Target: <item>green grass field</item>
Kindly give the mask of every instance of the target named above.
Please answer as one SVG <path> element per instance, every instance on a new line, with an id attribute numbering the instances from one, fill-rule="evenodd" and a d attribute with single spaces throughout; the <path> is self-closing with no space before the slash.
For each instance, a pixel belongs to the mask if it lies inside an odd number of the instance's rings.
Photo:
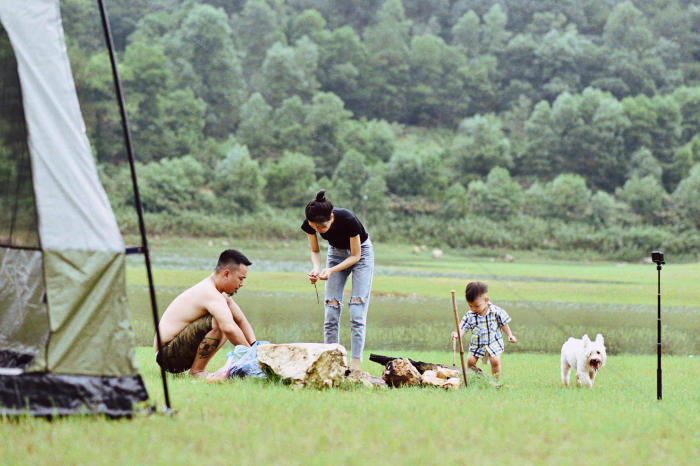
<path id="1" fill-rule="evenodd" d="M 409 389 L 291 390 L 287 386 L 256 380 L 236 380 L 212 386 L 180 376 L 169 378 L 171 400 L 178 413 L 174 417 L 137 415 L 131 420 L 112 421 L 99 418 L 72 417 L 51 422 L 38 419 L 0 420 L 2 464 L 254 464 L 612 464 L 693 464 L 700 453 L 699 421 L 700 365 L 695 357 L 667 357 L 664 362 L 664 400 L 656 401 L 654 356 L 625 355 L 609 357 L 607 365 L 600 372 L 594 390 L 559 387 L 558 354 L 519 354 L 503 356 L 503 388 L 494 388 L 485 379 L 473 380 L 469 388 L 446 392 L 439 389 Z M 149 349 L 139 348 L 137 359 L 154 402 L 163 405 L 159 374 Z M 401 354 L 420 360 L 451 363 L 451 353 L 405 351 Z M 382 367 L 367 361 L 363 367 L 378 375 Z M 217 366 L 225 360 L 220 353 L 213 362 Z"/>
<path id="2" fill-rule="evenodd" d="M 508 344 L 503 360 L 502 388 L 491 386 L 489 377 L 472 379 L 470 387 L 450 392 L 426 388 L 372 390 L 367 388 L 293 391 L 286 386 L 259 380 L 234 380 L 213 386 L 181 376 L 167 377 L 175 416 L 136 414 L 133 419 L 114 421 L 87 416 L 53 420 L 0 418 L 0 456 L 2 464 L 190 464 L 204 461 L 211 464 L 421 464 L 452 463 L 497 464 L 693 464 L 700 453 L 700 288 L 700 266 L 668 263 L 662 274 L 664 400 L 656 400 L 656 271 L 654 265 L 545 260 L 529 253 L 515 254 L 515 263 L 461 251 L 447 251 L 438 262 L 430 257 L 430 248 L 413 255 L 410 246 L 376 244 L 377 263 L 363 368 L 378 376 L 383 368 L 367 359 L 370 352 L 448 364 L 453 362 L 449 334 L 454 326 L 449 290 L 456 289 L 461 312 L 465 311 L 463 288 L 470 279 L 489 282 L 491 299 L 509 311 L 518 344 Z M 152 252 L 160 311 L 184 288 L 207 276 L 222 248 L 239 247 L 254 262 L 245 287 L 235 296 L 254 327 L 258 338 L 276 342 L 321 341 L 323 310 L 305 276 L 310 263 L 304 242 L 280 244 L 187 239 L 153 241 Z M 150 347 L 153 331 L 142 259 L 131 256 L 127 273 L 129 302 L 137 345 L 137 361 L 154 404 L 164 406 L 159 372 Z M 609 357 L 592 390 L 560 387 L 558 350 L 568 336 L 585 334 L 604 333 Z M 346 314 L 341 325 L 341 343 L 349 346 L 349 328 Z M 225 361 L 225 347 L 209 367 L 218 368 Z"/>

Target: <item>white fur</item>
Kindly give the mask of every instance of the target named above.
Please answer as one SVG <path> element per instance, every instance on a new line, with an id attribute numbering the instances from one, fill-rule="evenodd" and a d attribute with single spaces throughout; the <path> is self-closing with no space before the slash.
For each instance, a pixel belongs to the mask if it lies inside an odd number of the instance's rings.
<path id="1" fill-rule="evenodd" d="M 606 364 L 606 350 L 604 344 L 604 340 L 602 334 L 597 334 L 595 340 L 591 341 L 588 335 L 584 334 L 582 338 L 578 339 L 571 337 L 562 345 L 561 352 L 561 379 L 563 384 L 568 388 L 571 368 L 575 368 L 577 385 L 584 385 L 592 388 L 598 370 Z"/>

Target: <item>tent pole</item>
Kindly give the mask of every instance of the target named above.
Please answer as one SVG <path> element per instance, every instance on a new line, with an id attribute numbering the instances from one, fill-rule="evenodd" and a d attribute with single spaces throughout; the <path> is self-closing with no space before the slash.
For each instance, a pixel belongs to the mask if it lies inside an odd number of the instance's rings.
<path id="1" fill-rule="evenodd" d="M 112 70 L 121 116 L 129 164 L 130 164 L 131 174 L 142 244 L 142 251 L 144 255 L 149 287 L 150 298 L 158 350 L 162 351 L 162 342 L 158 324 L 157 304 L 151 268 L 150 257 L 139 191 L 135 169 L 131 136 L 125 108 L 125 103 L 115 57 L 113 39 L 107 14 L 102 0 L 97 0 L 100 11 L 102 23 L 109 52 Z M 166 406 L 170 412 L 171 409 L 165 370 L 161 367 L 160 369 Z"/>

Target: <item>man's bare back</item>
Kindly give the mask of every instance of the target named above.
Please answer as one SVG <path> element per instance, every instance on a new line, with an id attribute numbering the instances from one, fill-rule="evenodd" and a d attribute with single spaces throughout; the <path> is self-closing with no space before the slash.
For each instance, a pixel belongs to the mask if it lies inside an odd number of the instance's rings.
<path id="1" fill-rule="evenodd" d="M 188 325 L 209 312 L 207 308 L 207 304 L 213 301 L 219 301 L 226 306 L 226 298 L 216 288 L 211 276 L 210 276 L 184 291 L 173 300 L 162 316 L 159 325 L 162 343 L 164 345 L 170 341 L 182 331 Z M 157 342 L 154 337 L 154 350 L 158 350 Z"/>

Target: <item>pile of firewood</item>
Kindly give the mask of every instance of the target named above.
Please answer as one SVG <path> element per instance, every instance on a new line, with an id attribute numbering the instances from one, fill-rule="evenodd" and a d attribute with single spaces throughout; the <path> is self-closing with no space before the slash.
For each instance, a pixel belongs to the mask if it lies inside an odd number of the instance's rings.
<path id="1" fill-rule="evenodd" d="M 416 361 L 406 358 L 397 358 L 371 354 L 369 360 L 384 365 L 385 369 L 382 378 L 390 387 L 416 386 L 425 385 L 439 387 L 447 389 L 453 388 L 457 388 L 462 384 L 458 371 L 454 368 L 438 364 Z"/>

